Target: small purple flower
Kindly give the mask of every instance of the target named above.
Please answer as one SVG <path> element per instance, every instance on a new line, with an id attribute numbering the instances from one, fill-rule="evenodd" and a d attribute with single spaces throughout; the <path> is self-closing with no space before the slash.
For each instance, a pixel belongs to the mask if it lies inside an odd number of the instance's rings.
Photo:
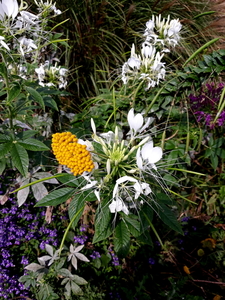
<path id="1" fill-rule="evenodd" d="M 149 262 L 150 265 L 154 265 L 156 262 L 154 258 L 149 258 L 148 262 Z"/>
<path id="2" fill-rule="evenodd" d="M 101 256 L 99 252 L 97 251 L 93 251 L 93 253 L 89 256 L 93 259 L 101 258 Z"/>
<path id="3" fill-rule="evenodd" d="M 185 222 L 185 223 L 189 221 L 190 218 L 186 216 L 182 218 L 181 221 L 181 222 Z"/>
<path id="4" fill-rule="evenodd" d="M 77 235 L 79 236 L 74 236 L 74 242 L 77 243 L 81 244 L 81 245 L 85 244 L 86 240 L 87 242 L 88 236 L 84 235 Z"/>

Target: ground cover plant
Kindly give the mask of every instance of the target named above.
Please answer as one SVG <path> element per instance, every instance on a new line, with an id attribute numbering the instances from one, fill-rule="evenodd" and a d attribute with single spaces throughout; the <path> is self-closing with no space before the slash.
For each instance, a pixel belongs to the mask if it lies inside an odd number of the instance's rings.
<path id="1" fill-rule="evenodd" d="M 180 51 L 187 46 L 185 25 L 175 14 L 163 16 L 157 10 L 142 23 L 142 31 L 137 33 L 138 38 L 123 46 L 119 35 L 115 43 L 123 54 L 118 58 L 122 68 L 117 69 L 114 63 L 104 70 L 104 79 L 111 75 L 111 68 L 115 68 L 115 76 L 95 90 L 95 97 L 91 87 L 89 96 L 80 104 L 80 113 L 63 109 L 63 101 L 72 94 L 65 91 L 69 78 L 75 74 L 73 69 L 69 70 L 61 53 L 70 49 L 62 31 L 66 24 L 56 3 L 35 0 L 31 8 L 24 2 L 1 0 L 0 5 L 1 35 L 0 43 L 1 109 L 0 137 L 1 205 L 0 241 L 1 245 L 0 268 L 0 299 L 198 299 L 223 299 L 224 285 L 224 159 L 224 126 L 225 110 L 223 77 L 225 57 L 225 51 L 210 48 L 218 42 L 218 36 L 203 42 L 200 48 L 188 55 L 184 61 L 180 60 Z M 106 4 L 102 3 L 102 18 Z M 214 14 L 206 11 L 203 16 Z"/>

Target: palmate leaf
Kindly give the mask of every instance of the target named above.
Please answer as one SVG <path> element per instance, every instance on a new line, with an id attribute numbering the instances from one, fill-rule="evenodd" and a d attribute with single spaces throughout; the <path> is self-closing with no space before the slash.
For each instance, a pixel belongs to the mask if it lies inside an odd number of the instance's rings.
<path id="1" fill-rule="evenodd" d="M 17 143 L 13 143 L 11 147 L 10 152 L 13 164 L 20 173 L 25 177 L 28 172 L 28 168 L 29 160 L 27 152 L 22 146 Z"/>
<path id="2" fill-rule="evenodd" d="M 55 190 L 43 198 L 37 203 L 36 202 L 35 207 L 48 206 L 55 206 L 60 204 L 64 202 L 70 198 L 73 194 L 74 193 L 74 189 L 72 188 L 60 188 L 62 189 Z"/>
<path id="3" fill-rule="evenodd" d="M 130 246 L 130 234 L 128 229 L 124 221 L 122 219 L 117 225 L 115 229 L 114 244 L 114 248 L 116 252 L 119 257 L 125 257 L 127 254 L 129 250 Z"/>
<path id="4" fill-rule="evenodd" d="M 29 138 L 27 139 L 26 139 L 22 141 L 18 141 L 18 144 L 22 145 L 25 149 L 32 151 L 42 151 L 49 150 L 49 148 L 42 142 L 33 138 Z"/>

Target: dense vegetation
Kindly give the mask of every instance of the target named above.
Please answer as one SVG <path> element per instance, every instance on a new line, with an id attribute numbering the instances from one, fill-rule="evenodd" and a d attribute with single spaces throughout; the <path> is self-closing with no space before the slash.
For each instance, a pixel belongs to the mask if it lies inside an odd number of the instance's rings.
<path id="1" fill-rule="evenodd" d="M 225 203 L 224 166 L 225 86 L 224 82 L 225 52 L 220 28 L 222 1 L 211 4 L 206 1 L 136 1 L 68 1 L 31 1 L 1 0 L 0 5 L 0 56 L 1 95 L 0 106 L 0 217 L 0 299 L 31 299 L 35 300 L 68 299 L 158 299 L 223 300 L 225 255 L 224 248 L 224 211 Z"/>

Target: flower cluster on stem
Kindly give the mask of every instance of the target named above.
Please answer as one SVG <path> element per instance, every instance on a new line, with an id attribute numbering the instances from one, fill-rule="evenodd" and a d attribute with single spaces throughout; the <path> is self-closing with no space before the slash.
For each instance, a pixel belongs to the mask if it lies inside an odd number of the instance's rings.
<path id="1" fill-rule="evenodd" d="M 80 193 L 84 190 L 89 190 L 94 192 L 99 202 L 107 196 L 109 200 L 108 205 L 110 212 L 115 214 L 121 211 L 127 215 L 129 214 L 130 210 L 136 210 L 148 199 L 153 198 L 153 194 L 151 182 L 158 181 L 157 169 L 156 164 L 162 157 L 162 148 L 154 145 L 152 139 L 147 130 L 151 121 L 151 118 L 144 119 L 143 115 L 139 113 L 135 115 L 132 108 L 128 114 L 128 123 L 131 129 L 127 134 L 125 139 L 122 138 L 123 134 L 116 125 L 115 132 L 110 131 L 105 133 L 97 134 L 96 127 L 92 118 L 91 123 L 93 132 L 92 139 L 92 159 L 97 161 L 98 167 L 91 170 L 83 170 L 83 173 L 79 173 L 87 184 L 80 188 Z"/>
<path id="2" fill-rule="evenodd" d="M 135 80 L 142 81 L 146 84 L 145 90 L 146 90 L 157 85 L 163 80 L 165 79 L 166 69 L 165 62 L 162 61 L 163 57 L 166 52 L 170 52 L 170 47 L 175 47 L 178 43 L 180 39 L 180 31 L 182 26 L 178 19 L 174 20 L 170 20 L 170 16 L 168 16 L 167 21 L 164 17 L 162 20 L 161 15 L 155 17 L 153 14 L 152 19 L 147 22 L 145 30 L 143 35 L 144 41 L 141 46 L 140 54 L 136 54 L 135 45 L 132 45 L 130 58 L 126 61 L 122 67 L 122 80 L 125 85 L 131 80 Z"/>

